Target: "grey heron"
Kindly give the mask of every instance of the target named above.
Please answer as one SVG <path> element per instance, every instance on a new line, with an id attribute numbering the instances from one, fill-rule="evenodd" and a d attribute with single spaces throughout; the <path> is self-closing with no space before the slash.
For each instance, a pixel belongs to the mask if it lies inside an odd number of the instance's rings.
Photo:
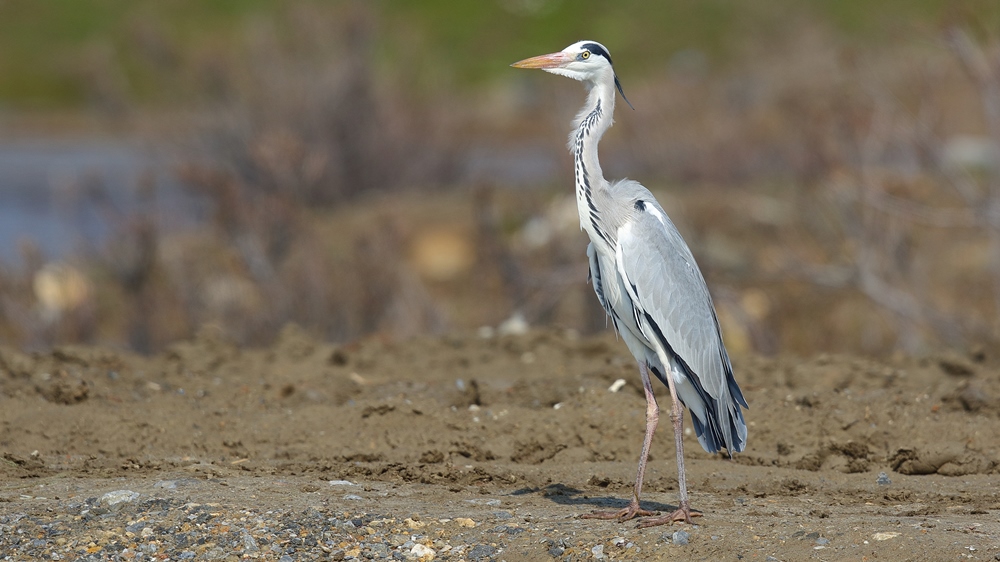
<path id="1" fill-rule="evenodd" d="M 588 92 L 586 103 L 574 120 L 568 146 L 574 161 L 576 196 L 581 226 L 591 238 L 587 251 L 592 285 L 599 301 L 637 361 L 646 399 L 646 428 L 631 504 L 618 511 L 596 511 L 583 517 L 624 521 L 641 516 L 640 527 L 685 522 L 701 514 L 691 511 L 686 482 L 683 451 L 682 404 L 688 408 L 698 440 L 707 452 L 718 452 L 724 447 L 731 454 L 743 451 L 748 433 L 741 408 L 749 407 L 735 379 L 708 287 L 687 244 L 651 192 L 637 182 L 626 179 L 610 182 L 605 179 L 598 158 L 598 142 L 612 124 L 617 89 L 628 104 L 614 70 L 608 49 L 595 41 L 579 41 L 556 53 L 526 59 L 511 65 L 518 68 L 539 69 L 583 82 Z M 672 402 L 671 419 L 674 429 L 680 505 L 672 514 L 660 515 L 640 508 L 640 495 L 652 437 L 660 417 L 648 371 L 669 387 Z"/>

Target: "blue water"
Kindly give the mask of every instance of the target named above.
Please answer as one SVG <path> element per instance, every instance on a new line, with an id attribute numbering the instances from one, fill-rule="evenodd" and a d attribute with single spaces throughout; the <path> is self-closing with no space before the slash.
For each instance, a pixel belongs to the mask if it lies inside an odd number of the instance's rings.
<path id="1" fill-rule="evenodd" d="M 184 189 L 174 174 L 176 161 L 164 151 L 137 143 L 119 140 L 38 140 L 0 141 L 0 264 L 8 266 L 19 263 L 21 242 L 30 241 L 40 249 L 46 259 L 60 259 L 77 252 L 98 253 L 110 236 L 122 235 L 126 218 L 148 213 L 161 232 L 175 231 L 192 226 L 202 220 L 207 212 L 206 203 Z M 104 194 L 104 203 L 92 194 L 96 191 Z M 147 196 L 141 196 L 141 185 L 148 185 Z"/>
<path id="2" fill-rule="evenodd" d="M 180 159 L 161 147 L 147 143 L 91 138 L 77 139 L 42 139 L 0 140 L 0 267 L 14 267 L 21 262 L 20 245 L 29 240 L 39 248 L 47 261 L 82 253 L 94 255 L 101 252 L 110 237 L 126 234 L 125 219 L 143 214 L 153 218 L 160 234 L 177 232 L 204 222 L 210 211 L 209 203 L 186 190 L 175 174 Z M 481 183 L 514 188 L 551 183 L 568 164 L 559 164 L 563 151 L 538 147 L 496 147 L 472 144 L 457 157 L 462 164 L 459 183 L 471 185 Z M 105 194 L 110 205 L 100 203 L 92 194 L 95 187 Z M 152 186 L 151 196 L 143 198 L 140 187 L 145 183 Z"/>

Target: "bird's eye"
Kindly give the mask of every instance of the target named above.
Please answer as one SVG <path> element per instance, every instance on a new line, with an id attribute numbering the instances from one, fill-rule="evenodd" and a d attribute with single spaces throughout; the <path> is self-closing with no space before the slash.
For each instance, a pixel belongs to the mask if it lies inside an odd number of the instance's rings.
<path id="1" fill-rule="evenodd" d="M 588 51 L 583 51 L 581 54 L 582 59 L 586 60 L 587 59 L 590 57 L 591 53 Z"/>

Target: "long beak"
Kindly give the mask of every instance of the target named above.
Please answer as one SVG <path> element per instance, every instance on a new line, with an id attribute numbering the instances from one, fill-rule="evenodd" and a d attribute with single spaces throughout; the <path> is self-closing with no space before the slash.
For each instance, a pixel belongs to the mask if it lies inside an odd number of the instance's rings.
<path id="1" fill-rule="evenodd" d="M 514 63 L 510 66 L 517 68 L 536 69 L 547 69 L 558 68 L 576 59 L 572 54 L 560 52 L 533 57 Z"/>

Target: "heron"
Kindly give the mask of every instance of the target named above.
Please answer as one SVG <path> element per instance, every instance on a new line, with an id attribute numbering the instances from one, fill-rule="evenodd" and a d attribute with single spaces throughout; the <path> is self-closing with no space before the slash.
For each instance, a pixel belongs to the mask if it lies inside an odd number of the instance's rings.
<path id="1" fill-rule="evenodd" d="M 638 364 L 646 401 L 646 427 L 632 498 L 628 506 L 618 511 L 593 511 L 584 518 L 629 520 L 640 516 L 639 527 L 691 521 L 702 513 L 691 510 L 687 488 L 683 449 L 683 406 L 687 407 L 700 445 L 711 454 L 726 449 L 730 457 L 745 448 L 747 430 L 742 409 L 749 407 L 735 378 L 708 286 L 688 245 L 652 193 L 636 181 L 626 179 L 610 182 L 604 178 L 598 156 L 598 142 L 612 124 L 617 91 L 631 108 L 616 75 L 608 49 L 598 42 L 586 40 L 572 44 L 559 52 L 529 58 L 513 64 L 515 68 L 538 69 L 584 82 L 588 99 L 573 121 L 568 146 L 574 165 L 576 198 L 581 227 L 588 235 L 589 278 L 597 298 Z M 651 383 L 650 371 L 669 388 L 672 404 L 670 419 L 673 425 L 678 476 L 679 504 L 674 512 L 663 515 L 640 508 L 640 496 L 650 447 L 660 414 Z"/>

